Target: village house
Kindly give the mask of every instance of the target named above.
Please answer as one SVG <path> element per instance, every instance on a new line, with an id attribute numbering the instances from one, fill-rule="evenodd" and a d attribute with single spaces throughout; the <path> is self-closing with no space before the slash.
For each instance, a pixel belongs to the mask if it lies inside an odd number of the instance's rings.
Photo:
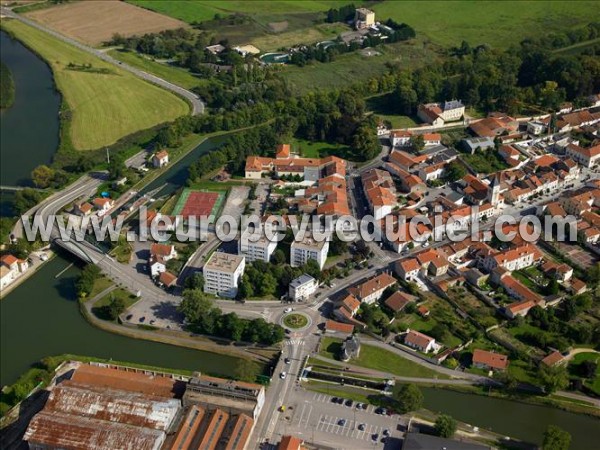
<path id="1" fill-rule="evenodd" d="M 166 271 L 161 272 L 158 279 L 159 283 L 166 288 L 170 288 L 176 285 L 177 280 L 177 276 L 168 271 L 164 270 Z"/>
<path id="2" fill-rule="evenodd" d="M 93 203 L 94 207 L 98 210 L 99 215 L 103 215 L 111 209 L 114 205 L 114 201 L 109 198 L 99 197 L 94 199 L 92 203 Z"/>
<path id="3" fill-rule="evenodd" d="M 151 245 L 150 252 L 151 256 L 156 257 L 161 257 L 164 261 L 168 261 L 172 259 L 177 257 L 177 252 L 175 249 L 174 245 L 163 244 L 159 243 L 154 243 Z"/>
<path id="4" fill-rule="evenodd" d="M 397 203 L 394 184 L 390 174 L 385 171 L 377 169 L 371 169 L 361 175 L 361 178 L 366 198 L 373 213 L 375 220 L 379 220 L 391 213 L 393 208 Z"/>
<path id="5" fill-rule="evenodd" d="M 477 151 L 483 151 L 495 148 L 495 143 L 493 138 L 487 137 L 470 137 L 472 138 L 467 138 L 462 141 L 463 148 L 471 154 L 473 154 Z"/>
<path id="6" fill-rule="evenodd" d="M 399 290 L 395 292 L 384 301 L 385 306 L 395 313 L 402 311 L 409 303 L 415 303 L 419 298 L 412 295 Z"/>
<path id="7" fill-rule="evenodd" d="M 357 313 L 360 307 L 361 302 L 352 294 L 348 294 L 345 298 L 340 301 L 333 311 L 333 315 L 338 321 L 354 324 L 359 322 L 354 319 L 355 314 Z"/>
<path id="8" fill-rule="evenodd" d="M 396 271 L 402 280 L 407 281 L 415 281 L 418 277 L 421 270 L 421 266 L 416 258 L 409 258 L 396 262 Z"/>
<path id="9" fill-rule="evenodd" d="M 596 165 L 600 159 L 600 144 L 588 148 L 584 148 L 574 144 L 569 144 L 565 151 L 566 155 L 571 158 L 578 163 L 587 168 L 590 168 Z"/>
<path id="10" fill-rule="evenodd" d="M 498 253 L 494 255 L 490 255 L 484 259 L 483 266 L 486 270 L 491 272 L 494 269 L 499 266 L 509 271 L 519 270 L 530 266 L 541 260 L 542 255 L 538 249 L 533 244 L 527 243 L 527 244 Z"/>
<path id="11" fill-rule="evenodd" d="M 4 288 L 14 281 L 14 280 L 27 271 L 29 267 L 29 263 L 25 260 L 20 259 L 11 254 L 4 254 L 0 259 L 0 288 Z"/>
<path id="12" fill-rule="evenodd" d="M 155 278 L 159 276 L 166 271 L 166 261 L 160 256 L 155 256 L 151 255 L 149 259 L 148 264 L 149 269 L 151 278 Z"/>
<path id="13" fill-rule="evenodd" d="M 505 370 L 508 366 L 508 357 L 505 355 L 493 352 L 478 349 L 473 350 L 473 356 L 472 360 L 473 366 L 480 369 L 497 371 L 501 371 Z"/>
<path id="14" fill-rule="evenodd" d="M 404 337 L 404 344 L 423 353 L 427 353 L 431 352 L 435 353 L 442 347 L 438 344 L 437 344 L 434 338 L 427 335 L 414 330 L 408 330 Z"/>
<path id="15" fill-rule="evenodd" d="M 83 202 L 75 205 L 73 211 L 74 214 L 82 217 L 87 216 L 91 214 L 93 210 L 93 205 L 88 202 Z"/>
<path id="16" fill-rule="evenodd" d="M 169 155 L 167 151 L 165 149 L 154 154 L 152 158 L 152 163 L 155 168 L 161 168 L 165 166 L 169 163 Z"/>
<path id="17" fill-rule="evenodd" d="M 472 122 L 469 126 L 469 130 L 477 137 L 485 137 L 494 138 L 499 136 L 516 132 L 518 130 L 519 124 L 515 119 L 509 116 L 501 114 L 492 114 L 487 118 Z"/>
<path id="18" fill-rule="evenodd" d="M 353 333 L 355 328 L 353 324 L 339 322 L 329 319 L 325 323 L 325 331 L 331 333 L 342 333 L 347 335 Z"/>
<path id="19" fill-rule="evenodd" d="M 563 364 L 566 360 L 562 354 L 558 351 L 555 351 L 549 354 L 540 361 L 540 363 L 548 367 L 550 367 Z"/>
<path id="20" fill-rule="evenodd" d="M 379 300 L 382 296 L 385 290 L 393 286 L 397 283 L 396 279 L 387 273 L 383 273 L 362 283 L 354 287 L 348 289 L 349 292 L 362 302 L 369 304 L 371 304 Z"/>
<path id="21" fill-rule="evenodd" d="M 357 30 L 367 29 L 375 24 L 375 13 L 369 9 L 360 7 L 362 8 L 356 8 L 355 12 L 354 25 Z"/>

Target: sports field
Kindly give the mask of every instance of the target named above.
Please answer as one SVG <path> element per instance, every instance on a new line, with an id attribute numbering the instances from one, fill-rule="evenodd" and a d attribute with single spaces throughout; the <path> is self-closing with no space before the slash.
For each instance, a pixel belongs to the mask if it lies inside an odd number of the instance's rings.
<path id="1" fill-rule="evenodd" d="M 123 36 L 142 35 L 146 33 L 153 33 L 169 29 L 188 27 L 185 22 L 119 1 L 105 1 L 85 1 L 75 2 L 38 10 L 25 14 L 30 18 L 47 26 L 65 35 L 91 45 L 98 45 L 110 40 L 117 33 Z"/>
<path id="2" fill-rule="evenodd" d="M 186 102 L 173 94 L 140 79 L 131 74 L 55 38 L 48 34 L 15 20 L 3 20 L 2 26 L 13 34 L 47 61 L 52 69 L 58 89 L 68 104 L 71 116 L 69 128 L 70 138 L 74 148 L 78 150 L 97 149 L 115 142 L 119 139 L 134 132 L 173 120 L 189 112 L 189 107 Z M 92 66 L 82 70 L 88 64 Z"/>
<path id="3" fill-rule="evenodd" d="M 224 203 L 226 193 L 222 192 L 202 191 L 185 188 L 173 209 L 173 215 L 180 215 L 186 218 L 190 216 L 194 216 L 198 218 L 206 215 L 211 220 L 216 219 Z"/>

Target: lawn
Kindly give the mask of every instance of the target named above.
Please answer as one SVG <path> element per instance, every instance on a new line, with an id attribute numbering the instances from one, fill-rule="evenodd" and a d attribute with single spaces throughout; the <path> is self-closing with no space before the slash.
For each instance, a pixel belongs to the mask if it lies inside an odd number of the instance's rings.
<path id="1" fill-rule="evenodd" d="M 363 344 L 361 347 L 360 354 L 358 359 L 353 359 L 348 363 L 359 366 L 373 369 L 405 377 L 438 378 L 446 378 L 446 377 L 428 368 L 404 358 L 390 351 L 369 345 Z M 337 359 L 341 346 L 341 340 L 329 337 L 324 337 L 321 342 L 321 347 L 320 354 L 331 359 Z"/>
<path id="2" fill-rule="evenodd" d="M 69 125 L 70 139 L 75 149 L 82 150 L 97 149 L 110 144 L 127 135 L 172 120 L 189 112 L 189 106 L 185 101 L 170 93 L 140 79 L 135 76 L 55 38 L 50 35 L 15 20 L 4 20 L 2 26 L 49 62 L 54 74 L 57 85 L 70 109 L 71 119 Z M 78 68 L 91 63 L 92 68 L 84 70 L 73 70 L 68 67 L 69 63 L 76 64 Z"/>
<path id="3" fill-rule="evenodd" d="M 421 122 L 416 117 L 412 117 L 396 114 L 396 106 L 397 102 L 394 93 L 389 93 L 373 96 L 366 98 L 366 102 L 368 110 L 374 113 L 384 121 L 389 122 L 393 129 L 416 127 Z"/>
<path id="4" fill-rule="evenodd" d="M 108 320 L 104 307 L 108 305 L 113 298 L 121 298 L 124 302 L 126 309 L 130 307 L 140 299 L 128 291 L 122 288 L 117 288 L 108 293 L 108 294 L 96 302 L 92 308 L 93 314 L 97 317 L 104 320 Z"/>
<path id="5" fill-rule="evenodd" d="M 319 158 L 334 155 L 344 158 L 350 156 L 350 159 L 356 158 L 356 155 L 352 155 L 352 149 L 346 146 L 339 144 L 320 141 L 315 142 L 294 138 L 290 140 L 292 151 L 303 157 L 310 158 Z"/>
<path id="6" fill-rule="evenodd" d="M 267 34 L 254 38 L 250 42 L 263 52 L 274 51 L 284 47 L 290 47 L 300 43 L 311 44 L 325 40 L 334 39 L 344 31 L 348 31 L 348 26 L 341 24 L 319 24 L 314 26 L 302 29 L 275 34 Z"/>
<path id="7" fill-rule="evenodd" d="M 457 46 L 464 40 L 473 45 L 485 43 L 501 48 L 518 43 L 526 37 L 538 37 L 554 31 L 566 31 L 594 20 L 592 11 L 597 11 L 598 6 L 596 2 L 588 1 L 569 2 L 565 1 L 512 1 L 490 2 L 462 1 L 385 1 L 372 6 L 376 14 L 376 21 L 391 18 L 411 25 L 419 35 L 424 35 L 434 43 L 444 46 Z"/>
<path id="8" fill-rule="evenodd" d="M 492 150 L 487 152 L 471 154 L 461 154 L 460 157 L 477 172 L 486 174 L 496 172 L 508 168 L 508 165 L 499 156 L 497 152 Z"/>
<path id="9" fill-rule="evenodd" d="M 361 52 L 357 51 L 337 56 L 333 62 L 325 63 L 313 62 L 303 67 L 292 65 L 286 65 L 281 68 L 281 74 L 290 84 L 294 91 L 301 93 L 319 88 L 326 89 L 343 87 L 378 76 L 388 71 L 388 64 L 396 63 L 405 68 L 413 68 L 422 66 L 434 60 L 435 56 L 433 50 L 418 38 L 414 40 L 379 46 L 376 49 L 381 55 L 363 56 Z"/>
<path id="10" fill-rule="evenodd" d="M 189 89 L 207 84 L 207 81 L 194 75 L 186 69 L 163 63 L 157 62 L 134 52 L 119 50 L 109 50 L 109 55 L 132 66 L 162 78 L 182 87 Z"/>
<path id="11" fill-rule="evenodd" d="M 288 328 L 294 329 L 298 329 L 303 328 L 308 324 L 308 319 L 305 315 L 301 314 L 292 313 L 285 316 L 283 320 L 284 325 Z"/>
<path id="12" fill-rule="evenodd" d="M 584 384 L 592 390 L 598 395 L 600 395 L 600 354 L 591 352 L 586 352 L 575 355 L 569 365 L 569 369 L 572 374 L 579 376 L 578 369 L 580 364 L 588 360 L 596 362 L 598 365 L 596 368 L 595 376 L 592 380 L 588 379 L 584 381 Z"/>

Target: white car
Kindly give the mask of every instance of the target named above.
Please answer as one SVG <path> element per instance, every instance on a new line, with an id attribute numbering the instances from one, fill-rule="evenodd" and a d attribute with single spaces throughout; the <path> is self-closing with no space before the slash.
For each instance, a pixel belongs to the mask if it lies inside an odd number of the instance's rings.
<path id="1" fill-rule="evenodd" d="M 293 311 L 293 308 L 289 307 L 285 309 L 284 312 L 285 313 L 289 313 Z"/>
<path id="2" fill-rule="evenodd" d="M 285 379 L 287 375 L 287 374 L 285 371 L 280 373 L 280 377 L 281 379 Z"/>

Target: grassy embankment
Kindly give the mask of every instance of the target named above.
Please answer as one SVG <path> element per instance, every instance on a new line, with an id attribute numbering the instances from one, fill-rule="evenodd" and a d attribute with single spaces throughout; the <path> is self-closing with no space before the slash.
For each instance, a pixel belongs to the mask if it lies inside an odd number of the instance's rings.
<path id="1" fill-rule="evenodd" d="M 349 363 L 355 365 L 405 377 L 432 378 L 446 378 L 448 377 L 428 368 L 401 357 L 387 350 L 365 344 L 363 344 L 358 358 L 352 359 Z M 321 342 L 321 347 L 320 354 L 331 359 L 337 359 L 341 348 L 341 339 L 329 337 L 324 337 Z"/>
<path id="2" fill-rule="evenodd" d="M 5 109 L 10 107 L 13 105 L 15 97 L 15 87 L 14 82 L 11 71 L 4 63 L 0 62 L 0 109 Z"/>
<path id="3" fill-rule="evenodd" d="M 62 110 L 63 118 L 70 117 L 68 125 L 68 138 L 76 150 L 87 150 L 96 149 L 113 143 L 125 136 L 172 120 L 189 112 L 189 106 L 184 100 L 125 71 L 103 61 L 47 34 L 15 20 L 5 20 L 1 26 L 36 52 L 49 63 L 53 71 L 57 87 L 61 92 L 67 106 L 66 111 Z"/>

